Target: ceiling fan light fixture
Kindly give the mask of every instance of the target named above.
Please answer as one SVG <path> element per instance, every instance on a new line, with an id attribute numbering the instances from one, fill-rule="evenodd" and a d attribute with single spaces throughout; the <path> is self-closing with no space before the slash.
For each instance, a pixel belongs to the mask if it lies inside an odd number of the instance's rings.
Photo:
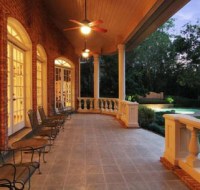
<path id="1" fill-rule="evenodd" d="M 85 52 L 89 53 L 91 51 L 89 49 L 85 49 Z"/>
<path id="2" fill-rule="evenodd" d="M 91 30 L 91 28 L 89 26 L 85 25 L 80 28 L 82 34 L 86 35 L 90 34 Z"/>
<path id="3" fill-rule="evenodd" d="M 89 52 L 85 51 L 82 52 L 82 57 L 84 58 L 88 58 L 89 56 Z"/>

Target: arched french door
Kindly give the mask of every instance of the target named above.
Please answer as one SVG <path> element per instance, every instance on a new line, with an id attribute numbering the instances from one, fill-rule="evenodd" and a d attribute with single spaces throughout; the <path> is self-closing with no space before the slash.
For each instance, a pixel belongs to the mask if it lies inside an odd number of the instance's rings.
<path id="1" fill-rule="evenodd" d="M 7 32 L 8 36 L 7 49 L 7 94 L 8 100 L 7 104 L 8 116 L 8 136 L 16 132 L 21 129 L 26 125 L 27 121 L 26 113 L 27 109 L 31 105 L 30 101 L 31 100 L 27 101 L 31 95 L 30 88 L 31 77 L 30 66 L 29 52 L 30 44 L 26 41 L 30 42 L 30 40 L 21 24 L 13 18 L 8 18 Z M 24 81 L 29 73 L 29 81 Z"/>
<path id="2" fill-rule="evenodd" d="M 24 113 L 25 115 L 24 108 L 25 103 L 24 80 L 24 76 L 25 54 L 24 50 L 21 49 L 12 43 L 8 41 L 7 47 L 8 57 L 7 55 L 8 67 L 8 81 L 7 85 L 8 89 L 8 124 L 9 134 L 11 134 L 19 130 L 25 126 L 25 120 Z"/>
<path id="3" fill-rule="evenodd" d="M 46 113 L 47 110 L 47 58 L 46 53 L 43 47 L 39 44 L 37 46 L 37 107 L 42 105 Z"/>
<path id="4" fill-rule="evenodd" d="M 60 109 L 61 107 L 68 108 L 66 109 L 74 107 L 74 95 L 73 97 L 74 91 L 74 68 L 72 64 L 68 60 L 61 58 L 55 60 L 55 107 L 56 109 Z"/>

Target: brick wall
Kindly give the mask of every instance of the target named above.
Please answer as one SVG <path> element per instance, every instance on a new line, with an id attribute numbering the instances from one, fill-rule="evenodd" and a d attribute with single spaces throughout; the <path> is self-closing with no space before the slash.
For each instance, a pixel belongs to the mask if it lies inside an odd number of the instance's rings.
<path id="1" fill-rule="evenodd" d="M 41 0 L 0 0 L 0 147 L 3 147 L 7 145 L 7 83 L 7 69 L 6 65 L 7 43 L 7 32 L 6 28 L 7 24 L 7 17 L 13 17 L 19 21 L 23 26 L 27 32 L 32 42 L 32 77 L 33 107 L 34 111 L 37 107 L 36 80 L 36 62 L 37 58 L 36 51 L 37 44 L 41 44 L 44 48 L 46 52 L 47 56 L 47 74 L 48 98 L 48 113 L 51 109 L 51 106 L 54 102 L 54 60 L 58 57 L 65 57 L 72 61 L 75 65 L 76 70 L 75 71 L 76 74 L 75 79 L 75 99 L 77 99 L 78 93 L 78 72 L 78 58 L 74 52 L 73 47 L 65 37 L 61 31 L 54 25 L 49 16 L 44 5 Z"/>

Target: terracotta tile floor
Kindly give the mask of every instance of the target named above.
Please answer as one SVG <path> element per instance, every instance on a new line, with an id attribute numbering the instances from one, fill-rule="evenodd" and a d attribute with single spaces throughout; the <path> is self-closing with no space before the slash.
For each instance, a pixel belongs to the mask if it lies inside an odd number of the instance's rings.
<path id="1" fill-rule="evenodd" d="M 184 190 L 188 189 L 175 175 L 163 167 L 159 160 L 163 153 L 164 147 L 164 138 L 142 129 L 125 129 L 114 117 L 96 114 L 74 114 L 71 119 L 66 122 L 64 132 L 61 131 L 50 153 L 46 154 L 47 163 L 42 163 L 41 168 L 42 174 L 35 173 L 31 179 L 31 189 L 66 190 L 177 190 Z"/>

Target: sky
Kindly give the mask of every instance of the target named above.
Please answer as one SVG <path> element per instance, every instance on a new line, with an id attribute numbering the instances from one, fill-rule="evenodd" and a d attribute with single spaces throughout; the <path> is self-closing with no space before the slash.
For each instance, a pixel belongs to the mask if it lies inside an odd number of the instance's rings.
<path id="1" fill-rule="evenodd" d="M 189 22 L 192 24 L 195 24 L 197 20 L 200 20 L 200 0 L 192 0 L 189 2 L 180 10 L 171 18 L 174 18 L 175 20 L 175 27 L 174 31 L 171 32 L 178 35 L 180 31 L 182 26 Z"/>

